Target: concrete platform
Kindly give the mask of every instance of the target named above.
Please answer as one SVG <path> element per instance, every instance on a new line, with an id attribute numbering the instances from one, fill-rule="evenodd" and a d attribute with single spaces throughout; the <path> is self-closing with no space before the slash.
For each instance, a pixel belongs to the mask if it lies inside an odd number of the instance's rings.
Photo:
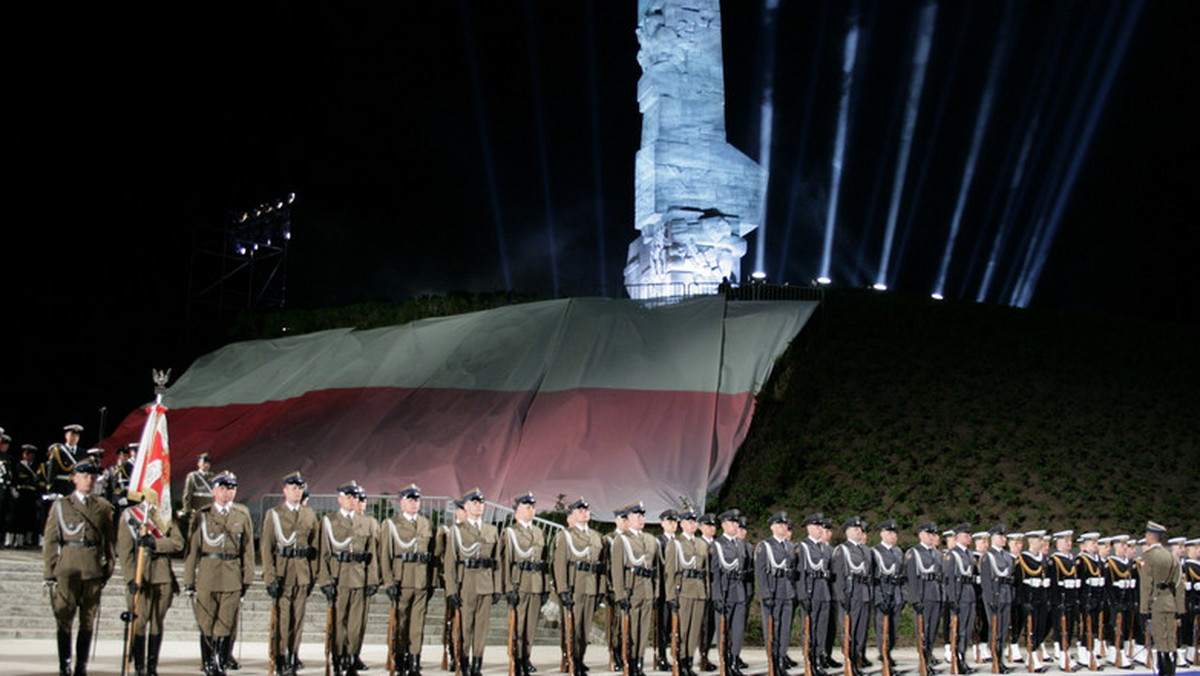
<path id="1" fill-rule="evenodd" d="M 56 642 L 46 639 L 0 639 L 0 674 L 7 676 L 31 676 L 57 673 Z M 159 671 L 163 676 L 201 673 L 197 642 L 164 641 Z M 101 640 L 89 665 L 89 675 L 100 676 L 120 674 L 121 643 L 115 640 Z M 267 674 L 266 643 L 248 642 L 241 645 L 239 660 L 243 666 L 238 675 Z M 533 661 L 539 676 L 559 675 L 559 652 L 555 646 L 534 646 Z M 386 645 L 365 645 L 362 657 L 369 669 L 364 676 L 386 676 Z M 507 676 L 506 646 L 489 646 L 484 656 L 484 675 L 489 676 Z M 303 675 L 320 676 L 324 673 L 323 644 L 316 642 L 306 645 L 301 652 L 301 659 L 307 663 Z M 428 646 L 422 656 L 423 674 L 427 676 L 448 676 L 440 668 L 440 646 Z M 896 649 L 894 655 L 898 664 L 897 675 L 915 676 L 917 666 L 915 649 Z M 760 648 L 746 648 L 742 658 L 750 665 L 746 675 L 766 673 L 765 652 Z M 591 646 L 587 660 L 592 676 L 614 676 L 605 670 L 604 646 Z M 1110 666 L 1104 672 L 1113 676 L 1120 674 L 1151 674 L 1146 668 L 1120 669 Z M 1200 670 L 1192 667 L 1180 667 L 1176 676 L 1200 676 Z M 977 676 L 986 676 L 991 673 L 988 664 L 977 665 Z M 1028 673 L 1022 665 L 1015 665 L 1014 676 Z M 876 664 L 866 672 L 877 675 L 881 670 Z M 789 672 L 794 676 L 803 676 L 801 667 Z M 1075 673 L 1083 675 L 1096 673 L 1084 670 Z M 798 650 L 792 650 L 792 658 L 798 657 Z M 944 676 L 948 673 L 943 667 L 939 672 Z M 1062 673 L 1052 668 L 1050 674 Z M 840 671 L 830 676 L 840 676 Z"/>

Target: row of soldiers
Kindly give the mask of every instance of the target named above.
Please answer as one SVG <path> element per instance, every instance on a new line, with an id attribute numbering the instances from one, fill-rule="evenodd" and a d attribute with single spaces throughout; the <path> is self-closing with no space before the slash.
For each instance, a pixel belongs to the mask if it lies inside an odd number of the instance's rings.
<path id="1" fill-rule="evenodd" d="M 1153 621 L 1167 607 L 1185 613 L 1184 592 L 1200 592 L 1200 561 L 1200 541 L 1193 541 L 1188 573 L 1160 545 L 1163 528 L 1147 527 L 1147 547 L 1136 564 L 1129 554 L 1092 559 L 1093 534 L 1083 534 L 1081 553 L 1075 556 L 1069 530 L 1054 535 L 1056 555 L 1042 553 L 1043 533 L 1024 534 L 1031 551 L 1013 553 L 1004 527 L 993 528 L 976 555 L 969 546 L 976 538 L 967 523 L 953 529 L 953 545 L 938 550 L 937 526 L 929 522 L 918 527 L 920 544 L 904 553 L 896 546 L 899 528 L 893 520 L 879 524 L 880 545 L 866 547 L 867 524 L 856 517 L 842 524 L 847 542 L 831 546 L 833 521 L 817 513 L 802 520 L 808 537 L 792 542 L 792 522 L 784 511 L 769 517 L 771 536 L 752 548 L 746 541 L 745 516 L 733 509 L 716 516 L 687 511 L 660 515 L 665 531 L 658 539 L 646 532 L 646 511 L 639 502 L 615 510 L 616 530 L 603 537 L 591 527 L 590 506 L 583 497 L 566 505 L 567 525 L 550 544 L 533 521 L 537 500 L 529 492 L 512 499 L 516 518 L 502 531 L 483 521 L 484 495 L 476 488 L 457 501 L 455 519 L 437 529 L 421 512 L 421 491 L 413 484 L 398 492 L 399 514 L 381 522 L 365 514 L 366 492 L 352 480 L 337 489 L 338 509 L 320 518 L 304 504 L 305 481 L 297 471 L 282 478 L 284 501 L 264 515 L 258 552 L 266 591 L 273 601 L 270 655 L 273 672 L 290 676 L 299 670 L 300 631 L 309 595 L 318 589 L 326 601 L 326 659 L 336 674 L 357 675 L 369 604 L 382 589 L 390 600 L 389 671 L 420 676 L 425 610 L 434 587 L 445 588 L 449 631 L 444 666 L 466 676 L 480 676 L 492 605 L 504 601 L 509 605 L 509 654 L 514 676 L 536 672 L 529 655 L 540 609 L 553 593 L 563 610 L 563 665 L 574 676 L 586 675 L 588 639 L 596 612 L 610 610 L 610 668 L 643 676 L 646 651 L 657 648 L 657 668 L 694 676 L 695 658 L 707 670 L 709 645 L 717 638 L 720 669 L 733 676 L 746 667 L 740 656 L 751 601 L 760 603 L 772 676 L 787 676 L 792 623 L 798 612 L 806 673 L 820 676 L 841 665 L 853 676 L 867 665 L 868 625 L 875 623 L 881 661 L 890 670 L 901 609 L 908 603 L 916 611 L 921 676 L 937 672 L 933 638 L 943 617 L 948 618 L 951 673 L 971 673 L 965 654 L 975 641 L 976 612 L 986 617 L 994 671 L 1006 671 L 1014 636 L 1024 636 L 1031 670 L 1043 670 L 1041 647 L 1051 632 L 1065 656 L 1080 636 L 1089 639 L 1080 650 L 1103 655 L 1096 640 L 1109 640 L 1119 661 L 1141 615 L 1151 616 L 1150 635 L 1161 659 L 1175 660 L 1174 611 L 1169 639 Z M 72 619 L 79 610 L 75 673 L 83 674 L 100 592 L 120 558 L 129 594 L 130 647 L 136 674 L 156 674 L 163 619 L 178 586 L 167 559 L 180 551 L 186 552 L 182 588 L 193 599 L 204 674 L 218 675 L 237 667 L 231 651 L 241 600 L 255 575 L 253 531 L 249 510 L 236 502 L 237 478 L 227 471 L 206 480 L 212 501 L 191 513 L 185 539 L 179 527 L 157 530 L 152 505 L 134 505 L 123 511 L 115 539 L 103 525 L 114 509 L 107 501 L 90 497 L 101 468 L 83 461 L 71 473 L 74 491 L 55 502 L 45 532 L 46 575 L 59 625 L 60 674 L 70 673 Z M 833 659 L 834 628 L 841 624 L 843 664 Z M 1101 614 L 1094 614 L 1091 593 L 1097 589 Z M 1063 669 L 1073 670 L 1077 663 L 1064 656 Z"/>
<path id="2" fill-rule="evenodd" d="M 32 444 L 22 444 L 18 455 L 9 450 L 13 439 L 0 428 L 0 527 L 4 534 L 0 546 L 7 548 L 33 547 L 37 545 L 50 506 L 55 499 L 72 491 L 71 468 L 80 461 L 86 460 L 103 469 L 96 482 L 96 492 L 115 505 L 124 506 L 137 443 L 116 448 L 116 460 L 111 466 L 103 467 L 103 449 L 95 448 L 84 450 L 79 447 L 79 441 L 84 429 L 82 425 L 73 424 L 63 427 L 64 441 L 49 445 L 44 461 L 38 447 Z"/>

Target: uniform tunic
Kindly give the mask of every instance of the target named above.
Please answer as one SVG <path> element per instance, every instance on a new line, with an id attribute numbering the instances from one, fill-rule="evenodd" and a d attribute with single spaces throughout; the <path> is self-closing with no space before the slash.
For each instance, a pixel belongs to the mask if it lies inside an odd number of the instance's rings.
<path id="1" fill-rule="evenodd" d="M 873 562 L 872 570 L 873 600 L 876 610 L 875 616 L 876 632 L 882 653 L 883 647 L 883 617 L 888 617 L 887 645 L 890 651 L 896 644 L 901 613 L 906 597 L 907 578 L 905 572 L 904 553 L 897 547 L 881 543 L 872 548 Z"/>
<path id="2" fill-rule="evenodd" d="M 449 533 L 444 561 L 446 590 L 448 595 L 458 595 L 460 599 L 463 637 L 463 657 L 482 658 L 486 642 L 493 594 L 502 592 L 501 573 L 498 566 L 499 536 L 494 525 L 468 521 L 454 525 Z"/>
<path id="3" fill-rule="evenodd" d="M 429 595 L 434 582 L 434 535 L 432 523 L 428 518 L 418 514 L 411 519 L 402 513 L 385 522 L 380 544 L 382 579 L 385 586 L 398 588 L 397 607 L 396 650 L 401 653 L 418 654 L 423 643 L 424 626 Z"/>
<path id="4" fill-rule="evenodd" d="M 244 589 L 253 582 L 255 570 L 255 555 L 253 547 L 253 529 L 249 511 L 243 505 L 231 503 L 225 511 L 212 504 L 199 510 L 192 519 L 184 568 L 184 586 L 195 586 L 194 610 L 202 636 L 218 638 L 232 635 L 240 608 L 240 599 Z"/>
<path id="5" fill-rule="evenodd" d="M 545 553 L 546 549 L 544 535 L 540 528 L 531 524 L 526 525 L 516 521 L 506 529 L 500 545 L 501 571 L 501 588 L 505 594 L 516 594 L 516 638 L 514 645 L 518 659 L 528 659 L 536 631 L 542 596 L 547 590 Z"/>
<path id="6" fill-rule="evenodd" d="M 1027 643 L 1032 643 L 1035 650 L 1044 642 L 1049 632 L 1050 606 L 1050 581 L 1045 554 L 1024 551 L 1016 561 L 1017 565 L 1016 573 L 1018 581 L 1023 591 L 1023 601 L 1025 605 L 1026 627 L 1021 630 L 1033 632 L 1026 639 Z"/>
<path id="7" fill-rule="evenodd" d="M 848 649 L 853 660 L 862 656 L 864 652 L 870 623 L 870 614 L 872 598 L 872 555 L 868 548 L 853 542 L 844 542 L 834 550 L 833 565 L 834 576 L 832 584 L 837 601 L 850 620 L 849 636 L 843 636 L 842 641 L 850 641 Z"/>
<path id="8" fill-rule="evenodd" d="M 702 629 L 705 619 L 706 603 L 710 597 L 709 559 L 709 547 L 702 538 L 682 533 L 668 541 L 665 555 L 664 596 L 669 605 L 678 603 L 679 648 L 677 657 L 688 659 L 700 646 Z"/>
<path id="9" fill-rule="evenodd" d="M 723 535 L 716 537 L 710 551 L 710 562 L 712 597 L 714 602 L 723 608 L 728 654 L 727 658 L 735 657 L 740 654 L 744 640 L 749 600 L 754 592 L 752 587 L 754 564 L 752 553 L 746 542 L 738 538 Z M 752 581 L 748 587 L 746 580 Z"/>
<path id="10" fill-rule="evenodd" d="M 135 631 L 138 635 L 162 633 L 163 621 L 172 603 L 174 594 L 178 591 L 178 583 L 170 563 L 171 555 L 182 552 L 185 544 L 182 532 L 176 523 L 171 525 L 161 538 L 156 539 L 154 548 L 147 550 L 143 566 L 142 578 L 137 595 L 137 608 L 134 607 L 134 594 L 127 592 L 127 605 L 136 615 Z M 117 529 L 117 551 L 126 585 L 136 581 L 138 553 L 137 541 L 141 533 L 142 517 L 141 507 L 132 507 L 123 510 Z"/>
<path id="11" fill-rule="evenodd" d="M 316 580 L 319 526 L 315 512 L 310 508 L 298 505 L 294 510 L 285 503 L 270 509 L 264 518 L 260 542 L 260 554 L 263 584 L 269 586 L 276 583 L 280 586 L 280 597 L 275 602 L 277 615 L 276 622 L 278 639 L 277 652 L 298 653 L 309 592 Z"/>
<path id="12" fill-rule="evenodd" d="M 611 552 L 613 593 L 617 603 L 628 603 L 629 626 L 629 659 L 637 660 L 642 658 L 645 648 L 649 645 L 654 601 L 657 595 L 657 584 L 658 544 L 654 537 L 644 532 L 630 529 L 620 533 L 614 538 Z"/>
<path id="13" fill-rule="evenodd" d="M 919 543 L 905 554 L 905 564 L 907 579 L 907 597 L 916 614 L 922 618 L 922 634 L 921 639 L 926 657 L 932 657 L 932 650 L 936 637 L 937 625 L 942 616 L 943 595 L 942 590 L 943 572 L 939 561 L 940 555 L 937 549 Z"/>
<path id="14" fill-rule="evenodd" d="M 1160 544 L 1156 543 L 1151 545 L 1144 551 L 1140 567 L 1140 613 L 1150 615 L 1150 630 L 1154 649 L 1158 651 L 1177 651 L 1175 620 L 1176 614 L 1183 614 L 1186 609 L 1185 593 L 1186 589 L 1179 562 L 1172 553 Z"/>
<path id="15" fill-rule="evenodd" d="M 796 591 L 793 581 L 796 565 L 794 550 L 790 542 L 771 537 L 759 542 L 755 549 L 755 574 L 758 597 L 763 606 L 764 637 L 769 635 L 771 642 L 769 659 L 777 660 L 786 655 L 790 634 Z M 770 616 L 774 631 L 768 633 L 766 621 Z"/>
<path id="16" fill-rule="evenodd" d="M 1015 559 L 1009 551 L 992 546 L 984 553 L 980 560 L 981 591 L 989 628 L 989 633 L 995 652 L 992 659 L 1001 660 L 1008 646 L 1011 614 L 1016 591 L 1015 584 Z"/>
<path id="17" fill-rule="evenodd" d="M 943 578 L 945 586 L 945 600 L 949 614 L 957 617 L 957 632 L 954 638 L 960 661 L 965 662 L 964 655 L 971 640 L 977 602 L 974 584 L 975 571 L 972 553 L 962 546 L 954 546 L 943 555 Z"/>
<path id="18" fill-rule="evenodd" d="M 318 538 L 318 587 L 334 587 L 332 645 L 336 655 L 357 655 L 360 651 L 366 613 L 366 587 L 379 585 L 380 575 L 377 557 L 378 543 L 375 539 L 376 528 L 368 516 L 355 514 L 348 515 L 339 510 L 324 517 L 321 521 L 321 531 Z"/>
<path id="19" fill-rule="evenodd" d="M 796 547 L 796 572 L 794 589 L 797 603 L 801 605 L 804 614 L 808 616 L 809 633 L 808 640 L 811 653 L 807 658 L 825 656 L 829 650 L 829 636 L 832 593 L 830 585 L 832 573 L 832 550 L 827 544 L 815 540 L 810 537 L 800 541 Z"/>
<path id="20" fill-rule="evenodd" d="M 598 595 L 607 592 L 607 579 L 604 574 L 604 544 L 600 535 L 593 529 L 576 525 L 557 533 L 553 548 L 553 571 L 555 586 L 559 594 L 569 593 L 572 628 L 573 661 L 579 664 L 583 662 Z"/>
<path id="21" fill-rule="evenodd" d="M 1076 623 L 1078 618 L 1080 589 L 1082 585 L 1076 560 L 1071 555 L 1055 552 L 1050 555 L 1047 570 L 1051 583 L 1051 623 L 1054 636 L 1064 652 L 1069 648 L 1076 631 Z"/>
<path id="22" fill-rule="evenodd" d="M 112 526 L 113 518 L 113 506 L 101 497 L 88 496 L 82 500 L 73 492 L 56 500 L 50 510 L 43 533 L 44 578 L 56 580 L 51 601 L 59 631 L 70 632 L 77 611 L 79 615 L 81 631 L 90 631 L 95 625 L 95 615 L 102 589 L 113 573 L 116 559 Z"/>

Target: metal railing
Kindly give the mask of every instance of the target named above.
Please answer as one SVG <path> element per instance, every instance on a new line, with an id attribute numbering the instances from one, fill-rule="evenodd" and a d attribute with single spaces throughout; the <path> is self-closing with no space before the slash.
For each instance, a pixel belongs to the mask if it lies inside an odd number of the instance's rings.
<path id="1" fill-rule="evenodd" d="M 757 300 L 824 301 L 826 288 L 821 285 L 803 285 L 773 284 L 753 282 L 738 284 L 707 282 L 673 283 L 628 285 L 625 290 L 631 299 L 664 302 L 671 302 L 694 297 L 723 294 L 730 300 Z"/>
<path id="2" fill-rule="evenodd" d="M 431 520 L 435 529 L 444 524 L 452 523 L 454 516 L 454 498 L 446 496 L 421 496 L 420 514 Z M 399 513 L 399 507 L 395 494 L 380 494 L 367 496 L 366 513 L 381 522 Z M 513 522 L 515 513 L 512 508 L 486 501 L 482 521 L 496 526 L 500 533 Z M 338 509 L 337 494 L 311 494 L 307 503 L 316 513 L 319 518 Z M 283 494 L 263 494 L 259 500 L 257 514 L 251 509 L 257 537 L 261 536 L 262 519 L 268 511 L 283 500 Z M 534 524 L 542 530 L 548 548 L 564 525 L 534 516 Z"/>

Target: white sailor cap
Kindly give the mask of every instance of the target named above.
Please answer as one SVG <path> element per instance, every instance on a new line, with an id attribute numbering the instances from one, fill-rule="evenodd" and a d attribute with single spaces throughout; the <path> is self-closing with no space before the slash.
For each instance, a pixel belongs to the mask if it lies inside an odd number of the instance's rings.
<path id="1" fill-rule="evenodd" d="M 1112 544 L 1112 536 L 1107 536 L 1096 539 L 1098 544 Z"/>
<path id="2" fill-rule="evenodd" d="M 1115 543 L 1118 542 L 1127 542 L 1131 537 L 1127 534 L 1119 534 L 1110 537 L 1109 540 Z"/>
<path id="3" fill-rule="evenodd" d="M 1031 530 L 1025 532 L 1024 537 L 1029 538 L 1040 538 L 1044 536 L 1046 532 L 1043 528 L 1038 530 Z"/>
<path id="4" fill-rule="evenodd" d="M 1187 537 L 1176 537 L 1168 540 L 1167 543 L 1170 545 L 1182 545 L 1186 543 Z"/>
<path id="5" fill-rule="evenodd" d="M 1081 542 L 1085 541 L 1098 540 L 1100 537 L 1100 532 L 1090 531 L 1081 534 L 1077 539 Z"/>
<path id="6" fill-rule="evenodd" d="M 1055 539 L 1061 539 L 1074 536 L 1074 531 L 1070 529 L 1059 531 L 1054 533 L 1052 537 Z"/>
<path id="7" fill-rule="evenodd" d="M 1020 539 L 1025 537 L 1025 533 L 1019 532 L 1008 533 L 1008 539 L 1013 540 Z"/>
<path id="8" fill-rule="evenodd" d="M 1200 538 L 1194 538 L 1186 541 L 1185 544 L 1190 547 L 1191 546 L 1200 546 Z"/>
<path id="9" fill-rule="evenodd" d="M 944 537 L 951 537 L 955 535 L 955 531 L 953 530 L 945 530 L 947 531 L 943 531 L 941 535 Z"/>
<path id="10" fill-rule="evenodd" d="M 984 539 L 989 537 L 988 531 L 980 531 L 972 534 L 972 540 L 979 540 Z"/>

